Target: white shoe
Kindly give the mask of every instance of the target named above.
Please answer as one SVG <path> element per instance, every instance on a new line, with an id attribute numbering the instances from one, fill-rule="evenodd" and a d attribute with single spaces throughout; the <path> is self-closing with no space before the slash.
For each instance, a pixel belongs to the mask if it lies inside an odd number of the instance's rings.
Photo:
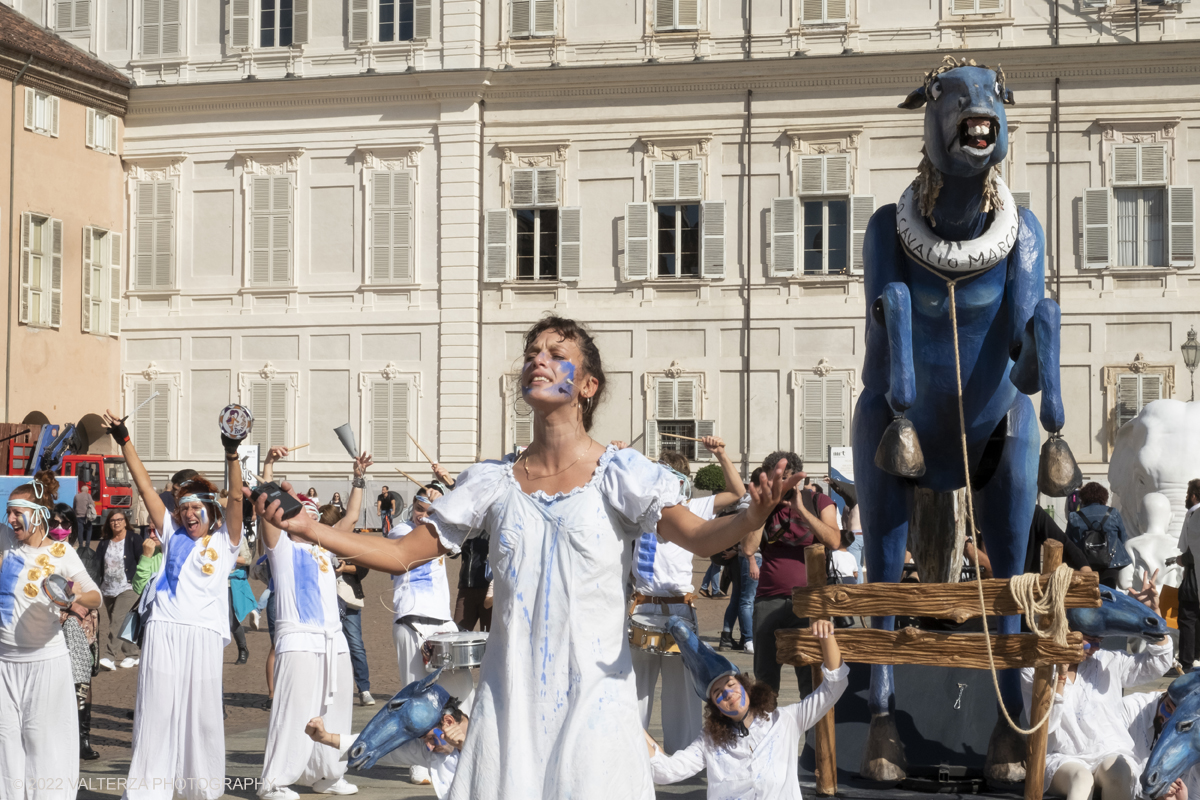
<path id="1" fill-rule="evenodd" d="M 99 665 L 108 670 L 114 670 L 118 668 L 112 659 L 106 657 L 99 659 Z"/>
<path id="2" fill-rule="evenodd" d="M 137 666 L 139 659 L 132 657 L 125 657 L 117 666 L 118 668 L 127 669 Z"/>
<path id="3" fill-rule="evenodd" d="M 249 615 L 251 623 L 256 631 L 261 629 L 260 626 L 261 619 L 259 611 L 257 609 L 253 611 Z"/>
<path id="4" fill-rule="evenodd" d="M 430 785 L 431 781 L 430 772 L 428 768 L 419 765 L 415 765 L 410 768 L 410 783 L 414 785 Z"/>
<path id="5" fill-rule="evenodd" d="M 339 778 L 335 780 L 327 779 L 315 782 L 312 787 L 314 793 L 342 795 L 349 795 L 356 794 L 359 790 L 358 786 L 350 783 L 343 778 Z"/>
<path id="6" fill-rule="evenodd" d="M 752 640 L 747 640 L 744 645 L 744 652 L 748 654 L 754 654 L 754 646 Z"/>
<path id="7" fill-rule="evenodd" d="M 299 800 L 299 794 L 286 786 L 259 793 L 260 800 Z"/>
<path id="8" fill-rule="evenodd" d="M 360 694 L 360 702 L 362 706 L 371 706 L 375 705 L 375 701 L 369 691 L 362 691 Z"/>

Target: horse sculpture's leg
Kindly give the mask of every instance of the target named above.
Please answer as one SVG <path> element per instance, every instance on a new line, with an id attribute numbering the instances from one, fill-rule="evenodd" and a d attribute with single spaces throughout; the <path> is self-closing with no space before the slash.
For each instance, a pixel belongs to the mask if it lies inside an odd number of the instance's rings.
<path id="1" fill-rule="evenodd" d="M 998 465 L 986 484 L 975 495 L 975 513 L 995 577 L 1010 578 L 1024 570 L 1034 507 L 1037 501 L 1037 458 L 1039 435 L 1031 399 L 1023 394 L 1016 397 L 1008 415 L 1008 428 Z M 986 770 L 989 780 L 1016 783 L 1024 778 L 1025 741 L 1000 718 L 992 734 L 987 757 Z M 1017 670 L 1004 670 L 999 675 L 1002 700 L 1011 717 L 1019 723 L 1023 705 L 1019 676 Z M 1019 633 L 1020 617 L 1010 616 L 999 620 L 1000 633 Z"/>
<path id="2" fill-rule="evenodd" d="M 924 474 L 925 464 L 915 427 L 901 416 L 916 400 L 916 379 L 913 355 L 912 305 L 909 287 L 901 282 L 892 282 L 884 286 L 880 296 L 872 306 L 872 322 L 884 330 L 887 342 L 888 372 L 886 395 L 888 404 L 895 417 L 881 434 L 875 454 L 875 465 L 893 475 L 904 478 L 917 478 Z"/>
<path id="3" fill-rule="evenodd" d="M 874 447 L 892 420 L 892 410 L 884 395 L 868 389 L 864 391 L 857 405 L 854 429 L 854 454 L 856 486 L 865 541 L 864 545 L 868 577 L 871 582 L 898 582 L 902 574 L 908 531 L 908 492 L 905 480 L 890 474 L 875 466 L 873 459 Z M 894 720 L 894 690 L 892 666 L 873 666 L 871 676 L 871 685 L 868 703 L 873 716 L 860 771 L 869 780 L 896 782 L 905 778 L 907 765 Z M 892 631 L 895 617 L 872 617 L 872 627 Z"/>

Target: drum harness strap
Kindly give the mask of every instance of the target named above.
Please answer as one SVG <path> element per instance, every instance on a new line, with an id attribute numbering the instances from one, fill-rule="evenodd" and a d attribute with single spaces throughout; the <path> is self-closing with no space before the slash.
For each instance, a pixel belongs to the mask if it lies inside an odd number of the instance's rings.
<path id="1" fill-rule="evenodd" d="M 695 593 L 688 593 L 682 596 L 663 597 L 657 596 L 648 596 L 635 592 L 630 602 L 629 614 L 633 614 L 638 606 L 650 604 L 659 605 L 663 615 L 671 615 L 670 605 L 683 604 L 694 607 Z"/>

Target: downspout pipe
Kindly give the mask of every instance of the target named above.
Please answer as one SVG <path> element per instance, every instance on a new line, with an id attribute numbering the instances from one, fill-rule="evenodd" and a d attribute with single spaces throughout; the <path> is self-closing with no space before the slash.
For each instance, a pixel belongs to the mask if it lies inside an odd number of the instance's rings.
<path id="1" fill-rule="evenodd" d="M 744 476 L 750 475 L 749 463 L 751 447 L 749 402 L 750 380 L 751 292 L 751 273 L 753 258 L 753 238 L 754 220 L 752 194 L 752 123 L 753 119 L 752 102 L 753 90 L 747 89 L 745 104 L 746 154 L 745 161 L 746 167 L 745 186 L 746 231 L 744 290 L 745 294 L 744 303 L 745 352 L 743 354 L 744 383 L 746 400 L 745 406 L 741 409 L 743 445 L 742 470 Z"/>
<path id="2" fill-rule="evenodd" d="M 8 312 L 6 343 L 5 392 L 5 422 L 11 422 L 10 392 L 11 388 L 11 361 L 13 326 L 12 280 L 13 274 L 13 254 L 15 178 L 16 93 L 17 88 L 35 56 L 31 53 L 22 67 L 13 79 L 11 86 L 10 117 L 10 165 L 8 231 L 8 279 L 6 301 Z"/>
<path id="3" fill-rule="evenodd" d="M 1060 200 L 1061 188 L 1061 127 L 1060 78 L 1055 76 L 1053 104 L 1054 152 L 1054 189 L 1052 206 L 1053 211 L 1054 247 L 1055 299 L 1061 309 L 1062 302 L 1061 285 L 1062 266 L 1061 255 L 1061 204 Z"/>

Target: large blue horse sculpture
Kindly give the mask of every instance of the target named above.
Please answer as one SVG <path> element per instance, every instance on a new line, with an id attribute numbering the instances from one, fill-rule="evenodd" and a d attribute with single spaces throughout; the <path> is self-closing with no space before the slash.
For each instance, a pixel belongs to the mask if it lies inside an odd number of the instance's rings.
<path id="1" fill-rule="evenodd" d="M 1038 488 L 1038 424 L 1055 435 L 1065 424 L 1059 384 L 1059 307 L 1044 295 L 1044 232 L 1033 213 L 1017 206 L 997 173 L 1009 150 L 1004 104 L 1013 102 L 1000 71 L 949 59 L 899 106 L 910 110 L 924 106 L 924 155 L 918 176 L 896 205 L 881 206 L 871 218 L 864 243 L 865 287 L 867 302 L 864 389 L 857 403 L 853 432 L 854 464 L 870 581 L 897 582 L 901 577 L 912 514 L 931 507 L 954 525 L 954 493 L 967 485 L 961 446 L 956 368 L 961 370 L 962 400 L 976 515 L 994 573 L 1004 579 L 1022 570 Z M 892 666 L 874 666 L 869 701 L 873 719 L 861 770 L 866 778 L 884 781 L 902 780 L 907 769 L 892 714 L 895 705 Z M 989 754 L 989 775 L 1010 780 L 1023 778 L 1021 739 L 997 728 Z M 961 536 L 939 547 L 948 570 L 941 576 L 923 575 L 924 580 L 953 580 L 961 565 Z M 1017 674 L 1001 675 L 1003 700 L 1015 720 L 1022 706 Z M 949 280 L 955 280 L 958 362 L 951 321 Z M 1020 621 L 1014 617 L 1000 621 L 1002 632 L 1017 633 Z M 923 524 L 914 533 L 914 553 L 929 533 Z M 874 618 L 874 627 L 892 630 L 895 617 Z M 1079 472 L 1066 449 L 1069 475 Z M 1041 392 L 1038 415 L 1029 396 Z M 1066 443 L 1054 436 L 1059 455 Z"/>

